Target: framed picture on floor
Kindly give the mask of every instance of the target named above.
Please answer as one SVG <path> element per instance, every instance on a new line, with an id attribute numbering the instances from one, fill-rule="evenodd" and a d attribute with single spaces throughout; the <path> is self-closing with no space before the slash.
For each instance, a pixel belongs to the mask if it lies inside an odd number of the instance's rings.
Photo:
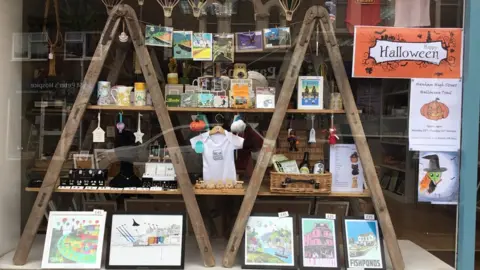
<path id="1" fill-rule="evenodd" d="M 50 211 L 48 219 L 48 224 L 44 249 L 42 260 L 42 268 L 55 269 L 100 269 L 101 265 L 105 227 L 106 212 L 102 211 L 95 212 L 80 212 L 74 211 L 70 212 L 56 211 Z"/>
<path id="2" fill-rule="evenodd" d="M 143 269 L 147 268 L 164 269 L 184 269 L 185 239 L 185 218 L 184 214 L 141 214 L 119 213 L 112 215 L 111 226 L 107 248 L 106 268 L 111 269 Z"/>
<path id="3" fill-rule="evenodd" d="M 243 250 L 242 269 L 296 269 L 295 240 L 295 218 L 291 216 L 281 218 L 276 215 L 250 215 L 245 232 L 242 249 Z"/>
<path id="4" fill-rule="evenodd" d="M 375 269 L 386 269 L 385 257 L 384 253 L 383 242 L 377 220 L 366 220 L 361 217 L 346 217 L 343 222 L 344 228 L 345 267 L 348 268 Z"/>
<path id="5" fill-rule="evenodd" d="M 336 235 L 337 228 L 335 219 L 327 219 L 320 216 L 302 216 L 300 219 L 300 228 L 301 232 L 300 236 L 301 242 L 300 255 L 300 265 L 302 269 L 340 269 L 338 243 Z"/>

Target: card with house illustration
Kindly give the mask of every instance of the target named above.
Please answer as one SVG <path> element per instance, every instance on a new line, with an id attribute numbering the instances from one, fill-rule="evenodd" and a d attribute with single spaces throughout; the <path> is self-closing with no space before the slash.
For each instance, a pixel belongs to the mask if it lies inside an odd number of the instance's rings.
<path id="1" fill-rule="evenodd" d="M 296 262 L 294 249 L 295 245 L 294 240 L 294 217 L 290 216 L 281 218 L 276 215 L 252 215 L 248 220 L 244 238 L 242 268 L 249 269 L 263 269 L 267 268 L 280 269 L 296 269 Z"/>
<path id="2" fill-rule="evenodd" d="M 348 268 L 375 269 L 386 269 L 385 256 L 384 254 L 383 243 L 377 220 L 366 220 L 362 218 L 352 217 L 347 217 L 344 219 L 345 261 L 345 267 Z"/>
<path id="3" fill-rule="evenodd" d="M 146 268 L 184 269 L 185 233 L 185 214 L 169 214 L 165 215 L 153 214 L 140 214 L 118 213 L 112 215 L 106 262 L 107 268 L 122 268 L 127 269 Z"/>
<path id="4" fill-rule="evenodd" d="M 306 216 L 300 218 L 301 232 L 300 236 L 301 242 L 301 250 L 300 263 L 302 268 L 306 269 L 310 268 L 315 269 L 340 269 L 338 250 L 338 243 L 336 235 L 336 226 L 335 219 L 328 219 L 315 216 Z"/>

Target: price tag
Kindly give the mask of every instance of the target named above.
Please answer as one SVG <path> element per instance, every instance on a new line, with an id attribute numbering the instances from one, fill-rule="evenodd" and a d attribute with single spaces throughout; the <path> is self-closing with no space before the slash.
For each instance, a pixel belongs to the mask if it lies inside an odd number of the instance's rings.
<path id="1" fill-rule="evenodd" d="M 99 187 L 96 189 L 101 190 L 105 190 L 108 188 L 106 187 Z"/>
<path id="2" fill-rule="evenodd" d="M 134 187 L 126 187 L 128 188 L 124 188 L 124 190 L 135 190 L 138 188 Z"/>
<path id="3" fill-rule="evenodd" d="M 148 188 L 137 188 L 137 190 L 142 191 L 147 191 L 150 189 Z"/>
<path id="4" fill-rule="evenodd" d="M 161 187 L 151 187 L 150 190 L 159 191 L 163 190 L 163 188 Z"/>
<path id="5" fill-rule="evenodd" d="M 123 188 L 118 188 L 112 187 L 109 189 L 114 190 L 123 190 Z"/>
<path id="6" fill-rule="evenodd" d="M 72 189 L 80 190 L 85 188 L 82 186 L 72 186 Z"/>
<path id="7" fill-rule="evenodd" d="M 59 186 L 58 189 L 71 189 L 71 187 L 69 186 Z"/>
<path id="8" fill-rule="evenodd" d="M 115 136 L 115 127 L 113 126 L 107 126 L 106 131 L 106 136 L 109 138 L 114 138 Z"/>
<path id="9" fill-rule="evenodd" d="M 94 209 L 93 211 L 94 215 L 102 215 L 106 212 L 104 210 L 100 209 Z"/>
<path id="10" fill-rule="evenodd" d="M 107 190 L 111 190 L 112 188 L 108 186 L 104 188 Z"/>
<path id="11" fill-rule="evenodd" d="M 279 218 L 282 218 L 289 217 L 289 215 L 288 211 L 283 211 L 285 212 L 279 212 L 278 214 Z"/>
<path id="12" fill-rule="evenodd" d="M 336 214 L 327 213 L 326 215 L 326 219 L 332 220 L 336 220 Z"/>
<path id="13" fill-rule="evenodd" d="M 365 214 L 364 217 L 365 220 L 375 220 L 375 215 L 371 214 Z"/>

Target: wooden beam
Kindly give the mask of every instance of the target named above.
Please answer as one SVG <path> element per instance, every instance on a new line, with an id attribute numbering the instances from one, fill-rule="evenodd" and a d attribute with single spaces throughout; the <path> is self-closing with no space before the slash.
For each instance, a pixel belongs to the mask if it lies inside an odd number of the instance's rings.
<path id="1" fill-rule="evenodd" d="M 107 81 L 109 81 L 110 82 L 112 86 L 116 84 L 121 71 L 125 61 L 129 49 L 131 44 L 130 40 L 128 43 L 115 42 L 116 47 L 117 46 L 113 64 L 111 69 L 107 77 Z"/>
<path id="2" fill-rule="evenodd" d="M 405 268 L 404 262 L 402 256 L 394 229 L 377 175 L 361 121 L 345 68 L 341 54 L 327 10 L 322 7 L 321 18 L 321 22 L 322 32 L 330 58 L 336 81 L 343 100 L 348 122 L 353 135 L 367 183 L 372 195 L 372 199 L 380 225 L 392 263 L 394 269 L 401 270 Z"/>
<path id="3" fill-rule="evenodd" d="M 174 131 L 160 86 L 154 70 L 152 62 L 148 51 L 144 43 L 144 39 L 142 33 L 135 11 L 128 5 L 121 5 L 120 8 L 125 10 L 128 15 L 125 18 L 132 40 L 137 55 L 152 98 L 157 116 L 174 166 L 178 181 L 186 206 L 187 211 L 189 215 L 201 253 L 203 257 L 205 266 L 211 267 L 215 265 L 215 261 L 207 232 L 198 206 L 193 187 L 190 180 Z"/>
<path id="4" fill-rule="evenodd" d="M 72 142 L 92 93 L 104 64 L 106 58 L 114 37 L 118 29 L 120 19 L 117 15 L 118 7 L 115 7 L 108 19 L 100 40 L 107 41 L 103 46 L 101 42 L 97 47 L 93 59 L 89 67 L 65 126 L 53 157 L 51 161 L 25 227 L 15 253 L 13 260 L 14 265 L 25 265 L 34 240 L 55 187 Z M 112 28 L 112 31 L 107 31 Z"/>
<path id="5" fill-rule="evenodd" d="M 313 22 L 319 11 L 317 7 L 310 7 L 307 12 L 302 27 L 300 37 L 304 36 L 306 40 L 301 38 L 297 41 L 288 70 L 286 74 L 286 79 L 282 86 L 277 104 L 274 112 L 261 150 L 244 198 L 224 255 L 223 262 L 223 267 L 232 267 L 235 261 L 236 255 L 243 237 L 246 225 L 253 207 L 263 179 L 274 149 L 276 141 L 286 114 L 289 103 L 291 97 L 298 78 L 300 69 L 308 46 L 308 40 L 312 33 L 315 25 Z"/>

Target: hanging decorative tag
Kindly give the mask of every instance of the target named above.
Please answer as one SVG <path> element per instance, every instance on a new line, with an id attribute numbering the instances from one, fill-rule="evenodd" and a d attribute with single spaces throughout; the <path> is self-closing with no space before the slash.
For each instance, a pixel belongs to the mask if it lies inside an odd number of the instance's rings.
<path id="1" fill-rule="evenodd" d="M 106 137 L 110 138 L 114 138 L 115 136 L 115 127 L 113 126 L 107 126 L 106 131 Z"/>
<path id="2" fill-rule="evenodd" d="M 125 125 L 123 122 L 123 113 L 119 113 L 119 119 L 120 119 L 118 123 L 116 124 L 117 130 L 118 128 L 119 133 L 122 133 L 123 129 L 124 131 Z"/>
<path id="3" fill-rule="evenodd" d="M 105 131 L 100 127 L 101 119 L 100 112 L 98 112 L 98 124 L 97 128 L 93 131 L 93 142 L 97 143 L 101 143 L 105 142 Z"/>
<path id="4" fill-rule="evenodd" d="M 120 35 L 119 36 L 119 41 L 123 43 L 127 42 L 129 38 L 125 31 L 125 22 L 123 22 L 123 29 Z"/>
<path id="5" fill-rule="evenodd" d="M 54 54 L 53 53 L 49 53 L 48 55 L 48 59 L 51 60 L 55 59 L 54 58 Z"/>
<path id="6" fill-rule="evenodd" d="M 195 145 L 195 152 L 199 154 L 202 154 L 204 151 L 204 143 L 201 141 L 197 141 Z"/>
<path id="7" fill-rule="evenodd" d="M 309 134 L 309 138 L 308 142 L 309 144 L 313 144 L 316 143 L 316 133 L 314 127 L 314 122 L 315 116 L 313 115 L 311 116 L 312 126 Z"/>
<path id="8" fill-rule="evenodd" d="M 142 116 L 139 112 L 138 114 L 138 125 L 137 130 L 134 134 L 135 138 L 135 143 L 137 143 L 137 142 L 141 144 L 143 143 L 143 139 L 144 133 L 141 132 L 141 116 Z"/>

